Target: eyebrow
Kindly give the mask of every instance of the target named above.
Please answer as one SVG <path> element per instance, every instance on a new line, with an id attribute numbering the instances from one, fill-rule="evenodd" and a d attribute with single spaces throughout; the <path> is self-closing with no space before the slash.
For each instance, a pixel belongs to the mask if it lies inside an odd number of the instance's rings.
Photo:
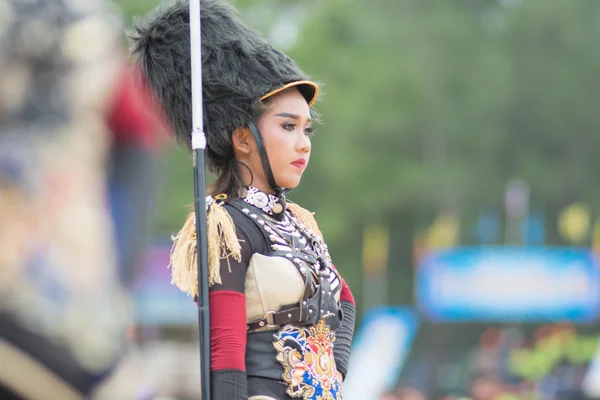
<path id="1" fill-rule="evenodd" d="M 276 114 L 276 116 L 281 117 L 283 117 L 295 119 L 301 119 L 301 117 L 299 115 L 291 113 L 278 113 L 280 114 Z M 312 120 L 309 116 L 307 120 L 308 122 L 312 122 Z"/>

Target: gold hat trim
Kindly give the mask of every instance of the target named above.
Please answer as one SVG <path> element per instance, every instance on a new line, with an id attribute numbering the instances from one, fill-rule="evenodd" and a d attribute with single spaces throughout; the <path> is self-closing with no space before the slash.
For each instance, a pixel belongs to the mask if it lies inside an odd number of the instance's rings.
<path id="1" fill-rule="evenodd" d="M 291 82 L 279 88 L 272 91 L 261 97 L 261 101 L 266 99 L 280 92 L 289 88 L 294 87 L 305 85 L 308 85 L 314 88 L 314 94 L 312 98 L 308 103 L 310 107 L 316 100 L 318 96 L 319 92 L 319 86 L 314 82 L 306 80 L 302 80 L 298 81 Z"/>

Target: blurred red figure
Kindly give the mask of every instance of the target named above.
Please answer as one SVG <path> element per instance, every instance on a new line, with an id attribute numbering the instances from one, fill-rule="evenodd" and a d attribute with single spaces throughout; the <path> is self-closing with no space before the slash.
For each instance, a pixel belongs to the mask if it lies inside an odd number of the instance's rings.
<path id="1" fill-rule="evenodd" d="M 112 144 L 109 154 L 108 191 L 110 202 L 110 209 L 113 216 L 121 282 L 128 288 L 135 277 L 135 269 L 139 266 L 141 251 L 148 238 L 148 229 L 154 196 L 156 176 L 156 156 L 162 146 L 162 133 L 166 131 L 160 111 L 155 105 L 151 91 L 136 69 L 124 70 L 116 83 L 112 105 L 107 118 L 112 138 Z"/>

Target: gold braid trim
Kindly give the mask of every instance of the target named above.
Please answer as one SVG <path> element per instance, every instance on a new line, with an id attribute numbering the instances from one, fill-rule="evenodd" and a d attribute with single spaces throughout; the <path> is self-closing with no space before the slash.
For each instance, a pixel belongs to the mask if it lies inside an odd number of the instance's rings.
<path id="1" fill-rule="evenodd" d="M 221 283 L 220 268 L 220 261 L 232 257 L 237 261 L 241 262 L 241 246 L 237 237 L 235 225 L 230 215 L 222 205 L 215 201 L 209 208 L 207 214 L 208 282 L 210 286 Z M 191 212 L 188 216 L 184 225 L 176 236 L 172 237 L 173 243 L 170 258 L 170 264 L 172 271 L 172 283 L 184 292 L 192 296 L 198 295 L 198 275 L 195 212 Z"/>
<path id="2" fill-rule="evenodd" d="M 317 236 L 323 241 L 323 235 L 319 228 L 313 212 L 307 210 L 294 203 L 287 202 L 287 208 L 299 222 L 305 225 L 313 234 Z"/>

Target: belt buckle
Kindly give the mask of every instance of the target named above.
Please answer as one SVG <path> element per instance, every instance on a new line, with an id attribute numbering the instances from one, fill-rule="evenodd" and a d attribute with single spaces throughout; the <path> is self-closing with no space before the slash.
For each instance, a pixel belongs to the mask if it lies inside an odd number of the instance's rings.
<path id="1" fill-rule="evenodd" d="M 274 323 L 274 316 L 276 312 L 274 311 L 267 311 L 269 312 L 265 313 L 264 318 L 267 322 L 266 328 L 275 328 L 279 326 Z"/>

